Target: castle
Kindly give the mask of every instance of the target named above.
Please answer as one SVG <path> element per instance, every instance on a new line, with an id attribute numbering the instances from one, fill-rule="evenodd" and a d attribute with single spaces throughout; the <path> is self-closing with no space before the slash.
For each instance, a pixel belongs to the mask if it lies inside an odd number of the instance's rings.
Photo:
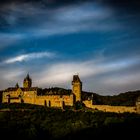
<path id="1" fill-rule="evenodd" d="M 63 108 L 65 106 L 73 106 L 76 101 L 81 101 L 82 83 L 78 75 L 74 75 L 73 77 L 72 84 L 72 90 L 70 93 L 60 92 L 52 92 L 51 89 L 48 93 L 46 90 L 46 93 L 42 94 L 41 88 L 36 87 L 32 87 L 32 80 L 29 75 L 28 73 L 27 75 L 23 81 L 23 87 L 19 87 L 18 83 L 14 86 L 16 87 L 11 87 L 4 90 L 2 98 L 2 102 L 5 103 L 27 103 L 39 105 L 42 105 L 50 107 L 59 107 Z"/>
<path id="2" fill-rule="evenodd" d="M 140 97 L 138 101 L 137 99 L 136 106 L 129 106 L 131 107 L 125 106 L 119 106 L 101 105 L 95 105 L 94 102 L 94 98 L 91 94 L 88 99 L 84 99 L 82 95 L 82 83 L 78 75 L 73 75 L 72 86 L 72 90 L 68 90 L 70 91 L 68 92 L 62 90 L 61 93 L 58 89 L 58 91 L 49 90 L 49 89 L 43 91 L 41 88 L 36 87 L 32 87 L 32 80 L 29 75 L 28 73 L 27 75 L 23 81 L 23 87 L 19 87 L 18 83 L 17 85 L 16 83 L 15 87 L 10 87 L 4 90 L 2 96 L 2 103 L 27 103 L 32 104 L 41 105 L 49 107 L 58 107 L 63 109 L 66 106 L 72 106 L 76 103 L 75 102 L 79 101 L 85 104 L 86 107 L 94 109 L 99 110 L 106 112 L 111 112 L 122 113 L 126 112 L 135 113 L 140 113 Z"/>

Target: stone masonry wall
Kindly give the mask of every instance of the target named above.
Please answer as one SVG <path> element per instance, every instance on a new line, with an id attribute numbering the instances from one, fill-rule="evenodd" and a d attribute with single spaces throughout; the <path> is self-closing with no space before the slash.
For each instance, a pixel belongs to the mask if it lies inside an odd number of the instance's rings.
<path id="1" fill-rule="evenodd" d="M 87 107 L 94 109 L 96 109 L 106 112 L 110 112 L 121 113 L 128 112 L 132 113 L 136 113 L 136 107 L 135 106 L 131 107 L 123 106 L 117 106 L 103 105 L 96 105 L 92 104 L 92 101 L 85 100 L 87 101 L 83 101 L 83 102 L 86 106 Z"/>

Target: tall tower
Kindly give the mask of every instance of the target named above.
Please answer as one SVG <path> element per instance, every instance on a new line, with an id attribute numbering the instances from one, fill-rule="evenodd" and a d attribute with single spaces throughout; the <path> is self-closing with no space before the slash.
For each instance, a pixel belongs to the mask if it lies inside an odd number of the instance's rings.
<path id="1" fill-rule="evenodd" d="M 81 83 L 80 79 L 78 75 L 74 75 L 73 78 L 72 84 L 73 88 L 72 86 L 72 91 L 75 96 L 75 101 L 81 101 L 81 97 L 82 87 L 82 81 Z"/>
<path id="2" fill-rule="evenodd" d="M 32 80 L 29 75 L 28 73 L 25 79 L 24 77 L 23 86 L 25 88 L 31 88 L 32 84 Z"/>

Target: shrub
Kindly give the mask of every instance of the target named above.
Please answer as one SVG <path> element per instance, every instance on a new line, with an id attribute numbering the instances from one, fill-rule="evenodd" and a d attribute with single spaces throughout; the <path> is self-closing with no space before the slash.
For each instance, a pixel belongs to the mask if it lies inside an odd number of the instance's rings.
<path id="1" fill-rule="evenodd" d="M 80 101 L 76 101 L 78 102 L 75 102 L 74 107 L 74 109 L 79 110 L 79 109 L 83 109 L 85 106 L 85 104 Z"/>

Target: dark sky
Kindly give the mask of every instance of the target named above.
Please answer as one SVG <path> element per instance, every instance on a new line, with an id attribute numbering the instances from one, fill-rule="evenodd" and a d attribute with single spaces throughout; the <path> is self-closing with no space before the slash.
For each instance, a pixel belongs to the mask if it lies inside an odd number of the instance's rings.
<path id="1" fill-rule="evenodd" d="M 52 87 L 56 86 L 66 88 L 71 88 L 71 82 L 73 74 L 79 74 L 80 77 L 83 83 L 83 90 L 95 92 L 104 95 L 112 95 L 127 91 L 140 89 L 140 47 L 140 2 L 136 0 L 22 0 L 18 1 L 12 0 L 4 0 L 0 2 L 0 88 L 4 89 L 10 86 L 14 86 L 18 81 L 21 87 L 22 85 L 22 81 L 28 72 L 32 77 L 34 86 L 45 87 Z"/>

